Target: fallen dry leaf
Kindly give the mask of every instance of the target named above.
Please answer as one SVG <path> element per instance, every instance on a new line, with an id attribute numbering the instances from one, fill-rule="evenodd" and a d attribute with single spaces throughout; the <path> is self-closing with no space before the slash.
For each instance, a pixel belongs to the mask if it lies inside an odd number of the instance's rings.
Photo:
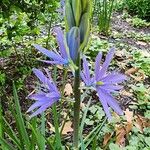
<path id="1" fill-rule="evenodd" d="M 72 123 L 73 122 L 69 121 L 65 123 L 62 133 L 64 135 L 68 134 L 68 132 L 73 132 L 72 126 L 71 128 Z"/>
<path id="2" fill-rule="evenodd" d="M 150 127 L 150 120 L 147 118 L 145 118 L 139 115 L 137 115 L 136 122 L 135 121 L 135 125 L 143 134 L 143 129 L 147 127 Z"/>
<path id="3" fill-rule="evenodd" d="M 111 138 L 113 134 L 111 133 L 106 133 L 104 137 L 103 144 L 104 148 L 105 147 Z"/>
<path id="4" fill-rule="evenodd" d="M 70 96 L 73 92 L 73 91 L 72 87 L 70 83 L 67 83 L 65 86 L 64 91 L 67 96 Z"/>
<path id="5" fill-rule="evenodd" d="M 133 117 L 133 112 L 131 111 L 128 110 L 130 109 L 127 109 L 123 112 L 125 112 L 125 115 L 127 122 L 132 123 Z"/>
<path id="6" fill-rule="evenodd" d="M 125 147 L 125 139 L 126 131 L 124 127 L 122 126 L 118 126 L 116 129 L 116 144 L 117 144 L 122 147 Z"/>
<path id="7" fill-rule="evenodd" d="M 144 127 L 143 126 L 142 119 L 138 116 L 137 116 L 135 124 L 135 125 L 143 134 L 143 129 Z"/>
<path id="8" fill-rule="evenodd" d="M 133 68 L 135 67 L 128 69 L 125 73 L 126 75 L 130 75 L 135 73 L 138 72 L 139 69 L 137 68 Z"/>
<path id="9" fill-rule="evenodd" d="M 126 135 L 128 135 L 128 133 L 132 130 L 133 124 L 134 123 L 129 123 L 128 121 L 125 128 L 126 130 Z"/>
<path id="10" fill-rule="evenodd" d="M 132 130 L 133 124 L 132 122 L 133 118 L 133 112 L 131 111 L 128 110 L 130 109 L 125 109 L 127 110 L 123 112 L 125 112 L 125 117 L 127 121 L 127 123 L 125 127 L 126 131 L 126 135 Z"/>
<path id="11" fill-rule="evenodd" d="M 145 79 L 145 76 L 143 72 L 139 72 L 138 76 L 133 76 L 135 75 L 130 74 L 130 77 L 134 78 L 133 79 L 137 81 L 141 81 Z"/>

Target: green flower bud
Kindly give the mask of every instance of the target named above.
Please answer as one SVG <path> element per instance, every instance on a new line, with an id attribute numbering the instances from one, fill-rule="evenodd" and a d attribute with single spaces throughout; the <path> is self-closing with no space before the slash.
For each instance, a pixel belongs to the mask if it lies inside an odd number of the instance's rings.
<path id="1" fill-rule="evenodd" d="M 73 12 L 72 7 L 70 1 L 71 0 L 69 0 L 66 2 L 65 11 L 65 16 L 66 26 L 67 30 L 66 28 L 67 32 L 69 30 L 74 26 L 75 26 L 75 21 Z"/>
<path id="2" fill-rule="evenodd" d="M 80 39 L 81 47 L 80 45 L 81 50 L 85 47 L 87 43 L 89 38 L 90 28 L 89 17 L 88 13 L 85 13 L 82 17 L 79 28 L 80 30 Z"/>
<path id="3" fill-rule="evenodd" d="M 79 26 L 80 20 L 81 15 L 82 13 L 81 0 L 72 0 L 72 7 L 75 20 L 76 24 L 76 26 Z"/>

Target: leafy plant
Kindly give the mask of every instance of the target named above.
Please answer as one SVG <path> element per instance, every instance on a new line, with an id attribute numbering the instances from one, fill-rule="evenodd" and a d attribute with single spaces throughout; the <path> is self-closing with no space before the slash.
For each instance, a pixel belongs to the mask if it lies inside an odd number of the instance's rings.
<path id="1" fill-rule="evenodd" d="M 146 52 L 145 55 L 144 54 L 143 56 L 144 52 L 143 53 L 138 51 L 134 51 L 133 54 L 133 60 L 134 60 L 132 64 L 132 66 L 136 67 L 142 70 L 146 76 L 150 76 L 150 57 L 146 55 Z"/>
<path id="2" fill-rule="evenodd" d="M 139 83 L 135 85 L 133 85 L 131 86 L 135 95 L 136 95 L 137 101 L 137 103 L 140 108 L 145 110 L 146 112 L 147 107 L 150 103 L 150 97 L 149 93 L 150 91 L 149 87 L 142 84 L 143 83 Z"/>
<path id="3" fill-rule="evenodd" d="M 148 0 L 126 0 L 127 10 L 128 8 L 129 13 L 134 14 L 132 15 L 136 15 L 140 18 L 144 19 L 148 21 L 150 21 L 150 6 L 149 8 L 150 4 L 150 1 Z"/>
<path id="4" fill-rule="evenodd" d="M 99 31 L 100 32 L 104 34 L 108 35 L 110 26 L 111 18 L 114 5 L 114 0 L 104 0 L 100 1 L 96 0 L 94 6 L 95 4 L 95 8 L 94 12 L 96 17 L 98 21 Z"/>
<path id="5" fill-rule="evenodd" d="M 146 21 L 141 19 L 137 17 L 133 17 L 131 21 L 131 24 L 135 27 L 139 27 L 137 28 L 144 27 L 149 27 L 150 25 L 150 23 L 146 22 Z"/>

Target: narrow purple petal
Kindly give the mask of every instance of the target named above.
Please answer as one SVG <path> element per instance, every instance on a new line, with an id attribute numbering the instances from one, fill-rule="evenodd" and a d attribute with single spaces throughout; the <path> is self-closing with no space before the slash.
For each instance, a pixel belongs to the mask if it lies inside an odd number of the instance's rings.
<path id="1" fill-rule="evenodd" d="M 112 73 L 110 74 L 109 74 L 101 79 L 102 82 L 107 83 L 113 84 L 114 83 L 119 83 L 125 80 L 126 80 L 126 76 L 122 74 Z"/>
<path id="2" fill-rule="evenodd" d="M 99 78 L 100 64 L 102 57 L 102 52 L 99 52 L 96 58 L 95 65 L 95 79 L 97 80 Z"/>
<path id="3" fill-rule="evenodd" d="M 64 64 L 64 62 L 58 61 L 52 61 L 40 60 L 42 62 L 49 64 L 62 65 Z"/>
<path id="4" fill-rule="evenodd" d="M 51 79 L 48 79 L 43 73 L 43 72 L 38 69 L 34 69 L 36 68 L 32 69 L 34 73 L 42 83 L 46 86 L 47 84 L 47 89 L 49 86 L 49 90 L 52 91 L 54 90 L 55 92 L 57 88 L 56 87 L 56 86 Z"/>
<path id="5" fill-rule="evenodd" d="M 106 90 L 110 92 L 117 92 L 119 90 L 123 88 L 123 86 L 117 85 L 107 84 L 105 84 L 98 87 L 101 89 L 102 89 Z"/>
<path id="6" fill-rule="evenodd" d="M 81 74 L 80 74 L 82 79 L 84 82 L 86 86 L 88 86 L 88 82 L 87 79 L 86 79 L 84 74 L 83 73 L 82 71 Z"/>
<path id="7" fill-rule="evenodd" d="M 48 80 L 47 78 L 43 73 L 43 72 L 38 69 L 32 68 L 34 69 L 32 69 L 34 73 L 43 84 L 47 84 Z"/>
<path id="8" fill-rule="evenodd" d="M 33 99 L 38 101 L 49 100 L 44 98 L 47 98 L 45 97 L 45 93 L 39 94 L 38 92 L 37 94 L 33 94 L 28 96 L 29 99 Z"/>
<path id="9" fill-rule="evenodd" d="M 106 98 L 102 93 L 100 89 L 97 89 L 97 92 L 102 105 L 107 117 L 108 117 L 109 121 L 111 119 L 111 115 L 109 109 Z"/>
<path id="10" fill-rule="evenodd" d="M 86 78 L 86 80 L 90 82 L 90 72 L 89 68 L 88 63 L 85 57 L 83 57 L 83 66 L 84 74 Z"/>
<path id="11" fill-rule="evenodd" d="M 36 108 L 37 108 L 43 105 L 44 104 L 46 103 L 42 101 L 38 102 L 40 101 L 38 101 L 36 102 L 30 106 L 30 107 L 27 111 L 27 113 L 30 112 Z"/>
<path id="12" fill-rule="evenodd" d="M 116 113 L 120 115 L 123 115 L 123 111 L 122 110 L 119 106 L 119 105 L 115 99 L 109 94 L 108 95 L 107 91 L 100 89 L 102 90 L 99 90 L 101 98 L 102 97 L 106 99 L 104 100 L 108 102 L 106 103 L 112 108 L 113 108 Z"/>
<path id="13" fill-rule="evenodd" d="M 39 114 L 40 114 L 46 110 L 46 109 L 52 105 L 52 103 L 45 103 L 47 104 L 43 105 L 31 115 L 30 114 L 30 118 L 31 118 L 38 115 Z M 54 102 L 53 101 L 53 103 L 54 103 Z"/>
<path id="14" fill-rule="evenodd" d="M 107 55 L 105 59 L 105 61 L 102 66 L 101 71 L 100 69 L 99 73 L 100 76 L 98 80 L 102 80 L 101 79 L 105 74 L 112 59 L 114 54 L 115 50 L 114 48 L 111 48 Z"/>
<path id="15" fill-rule="evenodd" d="M 59 99 L 60 97 L 59 93 L 55 92 L 50 92 L 52 93 L 47 93 L 46 96 L 47 97 L 50 99 Z"/>
<path id="16" fill-rule="evenodd" d="M 55 61 L 63 61 L 63 59 L 60 55 L 55 53 L 52 51 L 50 51 L 44 48 L 37 44 L 32 45 L 38 50 L 47 56 Z"/>
<path id="17" fill-rule="evenodd" d="M 63 31 L 60 29 L 62 28 L 56 27 L 55 26 L 54 31 L 56 34 L 57 41 L 60 48 L 60 52 L 61 52 L 63 58 L 68 59 L 67 51 L 66 50 L 65 44 L 64 41 L 65 43 L 64 38 Z"/>

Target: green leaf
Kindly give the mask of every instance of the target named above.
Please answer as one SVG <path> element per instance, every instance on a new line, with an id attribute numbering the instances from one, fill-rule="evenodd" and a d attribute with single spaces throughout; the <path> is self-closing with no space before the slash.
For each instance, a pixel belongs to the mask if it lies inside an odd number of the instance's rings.
<path id="1" fill-rule="evenodd" d="M 39 130 L 35 128 L 30 124 L 28 125 L 30 126 L 32 131 L 35 136 L 36 140 L 39 150 L 45 150 L 45 139 L 41 133 L 40 130 Z"/>
<path id="2" fill-rule="evenodd" d="M 0 144 L 5 147 L 9 150 L 16 150 L 13 146 L 4 139 L 0 137 Z M 6 150 L 6 149 L 5 148 L 5 150 Z"/>
<path id="3" fill-rule="evenodd" d="M 84 140 L 84 143 L 86 143 L 85 146 L 86 149 L 93 140 L 99 133 L 106 122 L 107 120 L 107 118 L 105 118 L 102 123 L 97 125 L 97 127 L 96 127 L 88 134 Z M 81 146 L 81 145 L 80 144 L 80 146 Z"/>
<path id="4" fill-rule="evenodd" d="M 90 30 L 89 15 L 88 13 L 85 13 L 82 17 L 79 28 L 80 28 L 80 33 L 81 47 L 80 45 L 81 49 L 80 47 L 81 51 L 87 44 L 89 37 Z"/>
<path id="5" fill-rule="evenodd" d="M 145 137 L 145 141 L 148 146 L 150 147 L 150 137 Z"/>
<path id="6" fill-rule="evenodd" d="M 68 1 L 66 2 L 65 11 L 65 19 L 67 31 L 70 30 L 74 25 L 75 27 L 75 22 L 73 13 L 70 2 Z"/>
<path id="7" fill-rule="evenodd" d="M 109 145 L 109 149 L 112 150 L 121 150 L 121 148 L 116 144 L 112 143 Z"/>
<path id="8" fill-rule="evenodd" d="M 85 121 L 87 114 L 87 113 L 89 109 L 89 107 L 91 103 L 91 97 L 88 102 L 87 106 L 85 110 L 81 121 L 80 130 L 80 138 L 82 135 L 83 130 L 85 122 Z"/>
<path id="9" fill-rule="evenodd" d="M 72 4 L 73 14 L 75 18 L 76 26 L 79 26 L 81 14 L 82 12 L 81 4 L 81 0 L 72 0 Z"/>
<path id="10" fill-rule="evenodd" d="M 18 130 L 21 137 L 24 143 L 26 148 L 29 149 L 30 149 L 30 142 L 29 137 L 27 133 L 24 121 L 22 115 L 20 106 L 18 97 L 15 85 L 13 82 L 13 92 L 15 104 L 16 116 L 16 121 L 18 125 Z"/>
<path id="11" fill-rule="evenodd" d="M 5 131 L 5 132 L 8 136 L 17 146 L 20 150 L 22 149 L 21 146 L 20 141 L 17 137 L 15 132 L 13 130 L 9 124 L 4 117 L 3 120 L 5 124 L 4 123 L 3 127 Z"/>

